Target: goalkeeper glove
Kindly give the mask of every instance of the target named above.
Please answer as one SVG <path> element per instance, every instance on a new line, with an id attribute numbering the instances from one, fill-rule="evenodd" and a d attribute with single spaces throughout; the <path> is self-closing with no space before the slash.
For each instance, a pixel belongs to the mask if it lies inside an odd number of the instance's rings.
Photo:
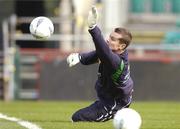
<path id="1" fill-rule="evenodd" d="M 67 58 L 67 62 L 70 68 L 71 67 L 75 65 L 80 62 L 79 53 L 74 53 L 70 54 Z"/>
<path id="2" fill-rule="evenodd" d="M 96 7 L 94 5 L 89 12 L 88 17 L 88 25 L 89 29 L 93 29 L 97 24 L 98 16 L 98 12 Z"/>

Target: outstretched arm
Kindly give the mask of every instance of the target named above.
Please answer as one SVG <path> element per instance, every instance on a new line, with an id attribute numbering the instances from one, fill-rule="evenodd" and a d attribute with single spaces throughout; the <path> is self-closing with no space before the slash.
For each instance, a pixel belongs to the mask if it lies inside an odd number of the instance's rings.
<path id="1" fill-rule="evenodd" d="M 81 53 L 80 56 L 80 62 L 85 65 L 93 64 L 98 62 L 98 57 L 96 53 L 96 51 L 92 51 L 88 53 Z"/>
<path id="2" fill-rule="evenodd" d="M 106 63 L 106 64 L 114 67 L 117 68 L 118 64 L 120 63 L 120 59 L 118 55 L 112 52 L 112 51 L 107 44 L 103 36 L 102 35 L 100 30 L 97 26 L 97 22 L 98 14 L 97 9 L 94 7 L 93 6 L 89 13 L 88 18 L 89 33 L 90 33 L 93 39 L 95 45 L 97 56 L 99 57 L 100 61 Z"/>

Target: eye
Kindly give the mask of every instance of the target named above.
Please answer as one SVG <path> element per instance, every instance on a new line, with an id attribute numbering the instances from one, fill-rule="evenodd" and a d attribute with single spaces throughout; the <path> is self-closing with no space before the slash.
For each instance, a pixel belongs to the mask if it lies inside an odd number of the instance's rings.
<path id="1" fill-rule="evenodd" d="M 112 36 L 110 36 L 110 38 L 112 41 L 116 41 L 118 39 Z"/>
<path id="2" fill-rule="evenodd" d="M 116 41 L 117 40 L 113 37 L 112 36 L 112 41 Z"/>

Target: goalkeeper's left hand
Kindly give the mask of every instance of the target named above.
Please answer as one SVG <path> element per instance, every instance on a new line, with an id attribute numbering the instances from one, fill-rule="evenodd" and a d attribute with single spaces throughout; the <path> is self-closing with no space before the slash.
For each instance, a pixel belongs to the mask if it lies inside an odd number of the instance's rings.
<path id="1" fill-rule="evenodd" d="M 98 12 L 96 7 L 94 5 L 89 12 L 88 17 L 88 25 L 89 29 L 93 29 L 97 24 L 98 16 Z"/>
<path id="2" fill-rule="evenodd" d="M 79 53 L 74 53 L 70 54 L 67 58 L 67 62 L 69 65 L 69 67 L 71 67 L 75 65 L 80 62 L 79 55 Z"/>

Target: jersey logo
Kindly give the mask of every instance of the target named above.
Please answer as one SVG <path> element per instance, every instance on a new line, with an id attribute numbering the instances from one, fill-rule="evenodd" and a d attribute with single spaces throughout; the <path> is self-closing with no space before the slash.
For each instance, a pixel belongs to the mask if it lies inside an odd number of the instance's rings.
<path id="1" fill-rule="evenodd" d="M 118 67 L 118 68 L 115 72 L 114 74 L 113 72 L 112 79 L 115 84 L 117 84 L 118 83 L 118 79 L 122 73 L 124 69 L 125 65 L 123 60 L 122 60 Z"/>

